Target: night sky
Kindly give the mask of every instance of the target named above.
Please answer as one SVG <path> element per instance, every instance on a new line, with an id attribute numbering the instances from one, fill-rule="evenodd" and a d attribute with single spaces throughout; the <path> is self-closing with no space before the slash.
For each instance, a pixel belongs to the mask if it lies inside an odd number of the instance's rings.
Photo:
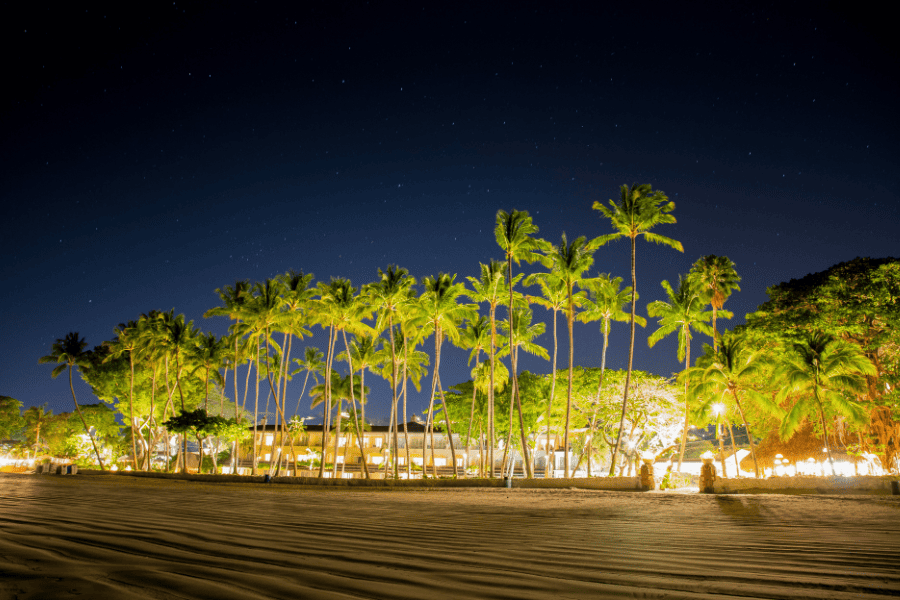
<path id="1" fill-rule="evenodd" d="M 677 223 L 655 230 L 683 242 L 685 252 L 637 242 L 638 312 L 664 295 L 660 280 L 675 282 L 702 254 L 726 255 L 735 262 L 743 288 L 726 303 L 738 324 L 766 298 L 766 287 L 860 256 L 896 256 L 900 250 L 898 184 L 898 55 L 883 14 L 818 3 L 812 10 L 743 4 L 655 5 L 524 3 L 363 3 L 330 1 L 273 7 L 267 3 L 157 3 L 136 9 L 128 3 L 27 7 L 3 19 L 7 53 L 2 102 L 2 220 L 0 393 L 59 412 L 72 409 L 68 385 L 36 360 L 69 331 L 79 331 L 91 347 L 112 338 L 114 326 L 155 308 L 183 313 L 203 330 L 224 334 L 230 320 L 201 316 L 220 301 L 214 290 L 246 278 L 256 282 L 293 269 L 315 274 L 317 282 L 339 275 L 365 285 L 390 263 L 404 267 L 417 277 L 445 272 L 474 277 L 481 263 L 502 255 L 492 235 L 497 209 L 528 210 L 546 240 L 611 233 L 610 223 L 590 205 L 617 197 L 620 184 L 650 183 L 675 201 Z M 635 368 L 666 375 L 678 370 L 674 337 L 647 349 L 652 323 L 636 337 Z M 607 272 L 629 279 L 629 246 L 622 240 L 599 250 L 591 273 Z M 600 366 L 599 325 L 575 325 L 576 364 Z M 445 348 L 441 378 L 446 386 L 468 379 L 465 351 Z M 613 324 L 608 362 L 613 369 L 627 365 L 628 325 Z M 369 415 L 387 417 L 390 396 L 387 384 L 372 375 Z M 296 357 L 308 343 L 325 349 L 326 336 L 316 327 L 313 338 L 293 343 Z M 525 357 L 520 368 L 548 374 L 549 362 Z M 97 402 L 82 382 L 75 387 L 82 403 Z M 564 324 L 560 318 L 560 368 L 566 367 Z M 303 379 L 289 385 L 289 406 L 293 407 Z M 413 396 L 411 411 L 427 407 L 425 393 Z M 697 336 L 693 353 L 708 339 Z"/>

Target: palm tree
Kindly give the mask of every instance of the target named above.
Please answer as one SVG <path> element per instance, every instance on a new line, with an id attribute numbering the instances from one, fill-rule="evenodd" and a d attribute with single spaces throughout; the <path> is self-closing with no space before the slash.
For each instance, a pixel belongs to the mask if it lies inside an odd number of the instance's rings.
<path id="1" fill-rule="evenodd" d="M 488 264 L 480 263 L 480 278 L 467 277 L 473 288 L 467 293 L 468 297 L 478 303 L 487 302 L 489 307 L 490 337 L 490 345 L 488 351 L 490 366 L 489 384 L 487 393 L 488 397 L 488 459 L 490 466 L 490 473 L 489 477 L 493 478 L 495 461 L 494 450 L 496 443 L 494 404 L 495 380 L 497 343 L 496 326 L 496 309 L 505 291 L 505 284 L 504 263 L 496 260 L 491 260 Z"/>
<path id="2" fill-rule="evenodd" d="M 136 444 L 136 439 L 138 432 L 135 426 L 134 405 L 134 385 L 135 353 L 139 343 L 139 339 L 136 321 L 131 321 L 126 324 L 120 324 L 114 331 L 116 338 L 109 342 L 104 343 L 110 352 L 103 362 L 117 359 L 126 354 L 128 355 L 130 371 L 129 388 L 129 416 L 131 432 L 132 458 L 132 464 L 134 471 L 138 470 Z"/>
<path id="3" fill-rule="evenodd" d="M 46 409 L 46 404 L 42 406 L 32 406 L 25 410 L 22 416 L 25 424 L 26 430 L 34 430 L 34 444 L 35 458 L 38 455 L 40 447 L 40 437 L 41 429 L 53 415 L 52 411 Z"/>
<path id="4" fill-rule="evenodd" d="M 765 360 L 761 351 L 751 349 L 747 335 L 725 331 L 720 338 L 721 342 L 716 349 L 705 345 L 706 355 L 697 359 L 698 366 L 690 370 L 690 379 L 693 383 L 689 389 L 690 399 L 705 398 L 707 404 L 719 403 L 727 404 L 729 397 L 733 400 L 744 424 L 747 434 L 756 477 L 760 478 L 760 473 L 751 431 L 742 402 L 742 398 L 772 415 L 783 416 L 784 411 L 769 398 L 755 389 L 753 381 L 761 373 Z"/>
<path id="5" fill-rule="evenodd" d="M 223 302 L 223 306 L 210 309 L 204 313 L 204 319 L 213 316 L 226 316 L 238 323 L 246 316 L 251 290 L 249 280 L 237 280 L 233 286 L 226 286 L 215 291 Z M 239 357 L 239 341 L 241 337 L 237 332 L 238 327 L 231 330 L 234 347 L 234 401 L 237 408 L 238 401 L 238 391 L 237 368 L 241 361 Z M 236 411 L 236 420 L 240 423 L 242 411 Z M 248 364 L 248 378 L 249 376 L 250 368 Z M 245 388 L 245 403 L 247 393 Z"/>
<path id="6" fill-rule="evenodd" d="M 229 340 L 225 337 L 220 338 L 211 332 L 197 337 L 193 350 L 193 357 L 197 365 L 191 373 L 195 373 L 202 368 L 204 372 L 205 388 L 204 409 L 208 414 L 209 387 L 210 377 L 219 385 L 224 385 L 223 379 L 219 370 L 224 362 Z"/>
<path id="7" fill-rule="evenodd" d="M 650 184 L 632 184 L 632 186 L 621 185 L 619 203 L 609 200 L 609 207 L 596 200 L 592 207 L 609 219 L 616 233 L 599 237 L 602 244 L 621 238 L 629 238 L 631 246 L 631 263 L 632 289 L 630 326 L 631 334 L 628 364 L 623 395 L 623 402 L 616 442 L 613 449 L 610 476 L 614 475 L 616 460 L 626 413 L 633 360 L 635 333 L 636 297 L 636 238 L 642 235 L 646 241 L 668 246 L 683 252 L 682 243 L 650 231 L 655 225 L 676 223 L 676 219 L 670 214 L 675 208 L 674 202 L 669 202 L 667 196 L 661 190 L 653 191 Z"/>
<path id="8" fill-rule="evenodd" d="M 390 264 L 385 271 L 378 269 L 380 280 L 367 286 L 365 291 L 372 306 L 378 313 L 375 330 L 379 332 L 387 328 L 389 333 L 389 346 L 391 357 L 390 383 L 392 392 L 391 427 L 393 431 L 392 444 L 392 454 L 394 466 L 394 478 L 399 478 L 399 469 L 396 458 L 398 451 L 398 371 L 397 346 L 395 338 L 394 317 L 398 315 L 401 319 L 413 300 L 410 291 L 417 281 L 409 275 L 408 270 Z"/>
<path id="9" fill-rule="evenodd" d="M 865 409 L 858 403 L 849 399 L 847 395 L 863 395 L 867 391 L 865 376 L 874 376 L 877 372 L 875 366 L 856 346 L 827 334 L 819 332 L 807 336 L 802 343 L 792 343 L 794 354 L 782 356 L 774 375 L 776 380 L 784 383 L 778 399 L 783 401 L 788 394 L 795 394 L 799 396 L 795 403 L 782 422 L 780 433 L 784 440 L 797 430 L 805 417 L 818 413 L 823 434 L 823 439 L 833 475 L 836 474 L 827 430 L 826 409 L 844 416 L 853 423 L 863 423 L 866 418 Z"/>
<path id="10" fill-rule="evenodd" d="M 677 331 L 678 346 L 677 355 L 679 360 L 685 360 L 685 370 L 690 368 L 690 352 L 691 328 L 712 337 L 712 330 L 707 322 L 711 320 L 712 313 L 704 310 L 707 305 L 690 278 L 680 277 L 678 289 L 673 290 L 669 282 L 664 280 L 660 283 L 667 293 L 669 302 L 655 301 L 649 304 L 647 310 L 650 317 L 658 317 L 659 328 L 648 337 L 648 344 L 651 348 L 661 339 Z M 685 420 L 678 465 L 679 471 L 682 465 L 689 423 L 688 392 L 689 378 L 685 377 Z"/>
<path id="11" fill-rule="evenodd" d="M 513 346 L 506 346 L 498 352 L 498 357 L 503 357 L 512 350 L 512 364 L 517 364 L 519 348 L 531 354 L 549 360 L 548 354 L 545 348 L 532 341 L 545 332 L 547 326 L 544 322 L 532 324 L 533 312 L 527 307 L 516 306 L 511 313 L 512 319 L 512 328 L 508 319 L 500 323 L 500 328 L 508 333 Z M 508 435 L 504 449 L 504 465 L 512 440 L 512 397 L 511 395 L 508 428 Z M 526 473 L 529 478 L 533 476 L 531 468 L 529 451 L 527 445 L 523 442 L 523 461 Z M 524 420 L 520 417 L 520 425 L 524 433 Z M 522 440 L 528 440 L 523 432 Z"/>
<path id="12" fill-rule="evenodd" d="M 551 456 L 551 415 L 552 401 L 554 397 L 557 377 L 558 338 L 557 331 L 557 314 L 566 307 L 568 300 L 566 286 L 555 273 L 535 273 L 526 278 L 524 283 L 527 287 L 536 284 L 540 286 L 542 292 L 542 296 L 526 296 L 528 303 L 535 303 L 552 311 L 553 329 L 553 353 L 551 373 L 551 384 L 546 416 L 547 430 L 546 446 L 547 460 L 547 465 L 545 469 L 545 478 L 552 477 L 552 470 L 551 461 L 554 461 L 555 453 Z"/>
<path id="13" fill-rule="evenodd" d="M 581 285 L 584 274 L 593 265 L 593 254 L 600 245 L 600 238 L 589 241 L 583 235 L 569 243 L 564 232 L 559 243 L 549 248 L 543 261 L 546 266 L 551 267 L 552 271 L 566 289 L 566 313 L 569 341 L 566 422 L 564 436 L 564 470 L 566 479 L 570 476 L 569 436 L 570 432 L 574 363 L 574 347 L 573 326 L 575 318 L 575 306 L 581 304 L 581 296 L 576 294 L 574 290 L 575 285 Z"/>
<path id="14" fill-rule="evenodd" d="M 373 370 L 377 360 L 376 356 L 374 332 L 369 331 L 355 336 L 345 351 L 338 356 L 338 360 L 345 361 L 353 369 L 358 369 L 360 373 L 362 390 L 359 403 L 360 407 L 360 416 L 357 420 L 356 432 L 365 431 L 365 407 L 366 403 L 365 390 L 365 374 L 367 370 Z M 363 461 L 366 462 L 364 440 L 360 437 L 360 444 Z M 356 410 L 354 400 L 353 410 Z"/>
<path id="15" fill-rule="evenodd" d="M 51 373 L 53 379 L 65 370 L 68 370 L 69 385 L 76 411 L 93 446 L 101 471 L 105 470 L 100 453 L 95 440 L 91 433 L 83 414 L 77 401 L 72 380 L 72 371 L 73 367 L 83 370 L 90 368 L 89 356 L 85 349 L 87 345 L 84 339 L 76 332 L 70 332 L 64 338 L 56 340 L 51 348 L 51 354 L 39 358 L 39 364 L 45 364 L 58 363 Z"/>
<path id="16" fill-rule="evenodd" d="M 326 372 L 331 372 L 333 363 L 335 346 L 338 332 L 342 333 L 345 346 L 349 354 L 349 346 L 346 335 L 346 331 L 357 334 L 372 334 L 372 329 L 363 323 L 364 319 L 370 318 L 373 309 L 356 294 L 356 290 L 348 279 L 333 278 L 329 284 L 319 283 L 319 301 L 316 306 L 318 309 L 314 316 L 317 322 L 322 325 L 327 322 L 331 332 L 329 343 L 329 351 L 326 360 Z M 330 419 L 330 380 L 326 377 L 325 384 L 326 422 Z M 351 397 L 354 413 L 354 417 L 357 421 L 357 431 L 360 430 L 355 405 L 355 397 Z M 340 432 L 341 412 L 337 411 L 336 430 Z M 370 475 L 364 460 L 363 465 L 367 479 Z M 338 474 L 335 462 L 333 477 Z M 325 454 L 324 442 L 325 438 L 324 432 L 322 454 Z M 354 372 L 351 356 L 350 371 Z M 337 454 L 337 438 L 335 444 L 335 457 Z M 349 391 L 353 394 L 353 386 Z M 323 472 L 320 467 L 320 477 Z"/>
<path id="17" fill-rule="evenodd" d="M 501 209 L 496 216 L 495 237 L 498 244 L 504 252 L 507 264 L 507 276 L 509 299 L 508 309 L 509 313 L 509 320 L 512 321 L 513 303 L 513 290 L 515 283 L 512 272 L 512 264 L 515 260 L 517 266 L 522 261 L 532 263 L 541 259 L 541 251 L 547 248 L 546 242 L 532 237 L 540 230 L 534 225 L 527 211 L 514 210 L 509 213 Z M 511 398 L 515 400 L 519 415 L 520 431 L 526 467 L 526 478 L 532 478 L 530 463 L 525 435 L 524 420 L 518 391 L 517 368 L 514 351 L 511 355 L 511 367 L 512 379 Z M 513 333 L 510 329 L 510 347 L 513 346 L 511 337 Z"/>
<path id="18" fill-rule="evenodd" d="M 435 395 L 439 389 L 443 401 L 443 393 L 439 378 L 441 347 L 445 336 L 455 345 L 460 344 L 460 325 L 467 319 L 472 319 L 477 313 L 477 306 L 469 304 L 459 304 L 459 298 L 466 292 L 464 284 L 455 282 L 456 275 L 440 274 L 436 277 L 425 277 L 422 281 L 424 289 L 419 305 L 414 308 L 411 324 L 423 330 L 430 330 L 434 332 L 435 340 L 435 365 L 432 378 L 432 388 L 427 417 L 427 427 L 423 439 L 423 464 L 427 437 L 430 429 L 432 442 L 432 464 L 433 476 L 437 476 L 434 461 L 433 420 Z M 445 427 L 451 451 L 451 458 L 453 463 L 454 477 L 458 476 L 456 456 L 448 410 L 444 404 Z"/>
<path id="19" fill-rule="evenodd" d="M 161 326 L 162 340 L 167 352 L 174 358 L 176 368 L 175 377 L 175 387 L 179 393 L 182 414 L 187 411 L 186 404 L 181 381 L 184 364 L 183 359 L 190 357 L 190 353 L 195 341 L 197 333 L 193 326 L 193 321 L 185 321 L 184 314 L 174 315 L 174 308 L 167 313 L 161 313 L 159 317 Z M 187 473 L 187 436 L 182 434 L 182 464 L 183 472 Z"/>
<path id="20" fill-rule="evenodd" d="M 469 452 L 473 421 L 475 412 L 477 391 L 476 376 L 479 371 L 481 353 L 490 342 L 490 326 L 489 319 L 483 315 L 479 315 L 476 319 L 467 321 L 465 328 L 461 331 L 460 342 L 462 347 L 470 350 L 468 364 L 470 366 L 474 357 L 475 365 L 472 371 L 473 383 L 473 389 L 470 414 L 466 438 L 465 461 L 465 468 L 468 469 L 469 463 Z M 478 452 L 481 453 L 481 447 Z"/>
<path id="21" fill-rule="evenodd" d="M 699 289 L 704 291 L 713 308 L 712 327 L 714 333 L 713 342 L 713 349 L 717 350 L 717 334 L 716 323 L 718 310 L 722 309 L 724 303 L 733 291 L 740 291 L 738 283 L 741 279 L 736 272 L 732 261 L 723 256 L 708 255 L 702 257 L 695 262 L 691 269 L 690 276 L 695 278 Z"/>
<path id="22" fill-rule="evenodd" d="M 621 290 L 622 278 L 612 278 L 610 274 L 599 274 L 597 278 L 588 279 L 584 280 L 583 285 L 589 291 L 589 297 L 582 300 L 582 309 L 577 318 L 583 322 L 601 321 L 601 332 L 603 336 L 603 341 L 601 357 L 601 370 L 598 382 L 596 405 L 598 408 L 603 387 L 609 335 L 612 321 L 626 322 L 630 320 L 629 314 L 623 311 L 622 307 L 628 302 L 632 291 L 630 287 Z M 597 407 L 591 415 L 590 429 L 588 440 L 588 456 L 592 451 L 592 445 L 593 435 L 596 424 L 596 417 Z M 647 322 L 641 316 L 635 315 L 635 322 L 643 328 Z"/>
<path id="23" fill-rule="evenodd" d="M 295 409 L 295 415 L 299 413 L 300 402 L 305 394 L 306 389 L 309 377 L 312 376 L 316 384 L 318 384 L 318 377 L 323 374 L 324 364 L 323 360 L 324 354 L 317 348 L 309 346 L 304 349 L 304 359 L 295 358 L 294 362 L 298 365 L 298 369 L 292 372 L 293 376 L 305 370 L 304 384 Z"/>

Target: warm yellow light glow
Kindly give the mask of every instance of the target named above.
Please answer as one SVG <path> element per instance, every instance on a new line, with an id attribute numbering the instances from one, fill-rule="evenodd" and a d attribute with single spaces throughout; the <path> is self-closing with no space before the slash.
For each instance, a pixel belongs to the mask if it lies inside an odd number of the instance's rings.
<path id="1" fill-rule="evenodd" d="M 725 408 L 724 404 L 720 403 L 716 403 L 714 404 L 713 404 L 711 408 L 712 408 L 713 412 L 717 417 L 725 413 Z"/>

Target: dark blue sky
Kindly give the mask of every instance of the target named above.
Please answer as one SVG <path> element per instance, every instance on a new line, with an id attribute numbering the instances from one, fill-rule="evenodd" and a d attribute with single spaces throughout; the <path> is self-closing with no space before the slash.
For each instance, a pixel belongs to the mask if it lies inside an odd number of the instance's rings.
<path id="1" fill-rule="evenodd" d="M 529 210 L 545 239 L 610 233 L 610 226 L 590 204 L 616 197 L 621 183 L 648 182 L 675 201 L 678 223 L 658 231 L 683 242 L 685 253 L 641 243 L 637 252 L 639 311 L 663 295 L 660 280 L 676 281 L 701 254 L 727 255 L 744 280 L 726 305 L 738 322 L 764 300 L 766 287 L 860 256 L 895 256 L 900 248 L 898 194 L 897 52 L 881 15 L 820 5 L 810 10 L 744 4 L 657 8 L 541 3 L 487 7 L 480 3 L 299 3 L 295 6 L 179 2 L 135 9 L 120 3 L 24 9 L 2 26 L 13 50 L 2 103 L 2 329 L 0 393 L 61 412 L 72 407 L 67 385 L 37 361 L 57 338 L 78 330 L 92 346 L 111 338 L 113 326 L 153 309 L 181 311 L 201 328 L 224 334 L 228 320 L 201 318 L 219 300 L 214 290 L 244 277 L 256 281 L 293 269 L 314 273 L 318 281 L 343 275 L 362 285 L 392 262 L 420 277 L 442 271 L 475 276 L 479 263 L 501 255 L 492 233 L 497 209 Z M 674 339 L 646 348 L 649 327 L 638 334 L 634 367 L 666 375 L 678 370 Z M 628 245 L 623 241 L 597 251 L 594 271 L 628 277 Z M 576 363 L 599 365 L 598 327 L 576 326 Z M 444 385 L 467 379 L 464 351 L 446 350 Z M 627 361 L 627 324 L 612 331 L 609 364 L 620 369 Z M 371 415 L 388 413 L 388 386 L 372 377 Z M 325 346 L 325 336 L 318 329 L 299 345 Z M 525 359 L 523 368 L 549 373 L 546 361 Z M 96 401 L 83 384 L 76 388 L 82 402 Z M 428 404 L 424 394 L 413 399 L 414 411 Z M 301 385 L 292 382 L 288 394 L 295 399 Z"/>

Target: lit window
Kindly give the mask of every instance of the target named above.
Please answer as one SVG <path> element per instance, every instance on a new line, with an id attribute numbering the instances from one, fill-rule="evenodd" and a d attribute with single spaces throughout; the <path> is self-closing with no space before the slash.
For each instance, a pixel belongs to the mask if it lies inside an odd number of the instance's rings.
<path id="1" fill-rule="evenodd" d="M 273 444 L 274 436 L 270 434 L 265 436 L 265 444 L 266 446 L 270 446 Z"/>
<path id="2" fill-rule="evenodd" d="M 372 456 L 371 459 L 372 463 L 377 465 L 382 464 L 383 461 L 383 457 L 379 456 Z"/>
<path id="3" fill-rule="evenodd" d="M 374 446 L 379 448 L 382 447 L 383 441 L 383 439 L 379 437 L 375 438 L 374 439 Z"/>
<path id="4" fill-rule="evenodd" d="M 271 457 L 271 455 L 270 453 L 266 453 L 264 456 L 264 460 L 266 461 L 270 461 Z"/>
<path id="5" fill-rule="evenodd" d="M 413 460 L 413 464 L 421 466 L 423 463 L 423 459 L 420 457 L 413 457 L 412 462 Z"/>
<path id="6" fill-rule="evenodd" d="M 346 441 L 347 441 L 345 437 L 340 437 L 338 441 L 338 443 L 339 447 L 343 447 L 346 443 Z"/>
<path id="7" fill-rule="evenodd" d="M 339 464 L 343 464 L 344 462 L 344 457 L 342 456 L 338 456 L 336 462 Z"/>
<path id="8" fill-rule="evenodd" d="M 448 463 L 447 462 L 446 458 L 440 458 L 436 457 L 435 460 L 435 465 L 438 466 L 444 466 Z"/>

